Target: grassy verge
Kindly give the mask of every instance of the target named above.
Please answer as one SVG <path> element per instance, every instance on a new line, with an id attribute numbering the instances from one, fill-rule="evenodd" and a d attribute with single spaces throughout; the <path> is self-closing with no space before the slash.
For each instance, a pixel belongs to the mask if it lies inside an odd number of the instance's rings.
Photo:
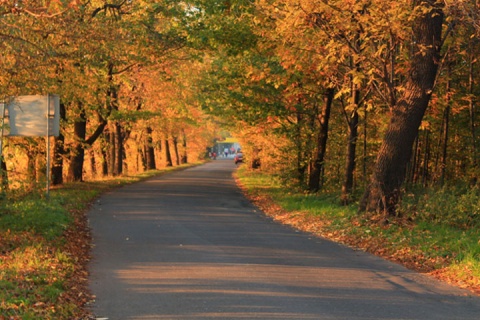
<path id="1" fill-rule="evenodd" d="M 455 221 L 444 216 L 439 218 L 440 209 L 436 207 L 436 214 L 432 215 L 431 206 L 448 206 L 440 203 L 439 196 L 425 197 L 415 203 L 406 201 L 407 211 L 415 207 L 414 219 L 395 220 L 385 225 L 373 222 L 357 214 L 357 205 L 347 206 L 340 206 L 337 195 L 316 195 L 296 193 L 285 189 L 275 178 L 256 171 L 249 171 L 244 167 L 237 171 L 237 178 L 248 197 L 268 214 L 278 221 L 347 245 L 364 250 L 402 264 L 411 269 L 430 274 L 440 279 L 480 294 L 480 227 L 471 220 L 458 222 L 458 215 L 452 215 L 452 207 L 457 207 L 459 211 L 469 202 L 462 198 L 457 206 L 452 204 L 453 198 L 441 201 L 449 201 L 449 207 L 445 214 L 455 216 Z M 472 215 L 471 203 L 468 212 Z M 479 203 L 478 196 L 475 201 Z"/>
<path id="2" fill-rule="evenodd" d="M 44 193 L 36 192 L 16 197 L 12 195 L 0 200 L 0 319 L 16 320 L 41 319 L 89 319 L 85 306 L 91 299 L 88 293 L 87 272 L 86 267 L 89 259 L 90 235 L 84 214 L 91 202 L 103 192 L 119 186 L 134 182 L 169 171 L 188 167 L 182 166 L 160 171 L 152 171 L 133 177 L 124 177 L 100 181 L 69 184 L 51 190 L 49 199 L 45 199 Z"/>

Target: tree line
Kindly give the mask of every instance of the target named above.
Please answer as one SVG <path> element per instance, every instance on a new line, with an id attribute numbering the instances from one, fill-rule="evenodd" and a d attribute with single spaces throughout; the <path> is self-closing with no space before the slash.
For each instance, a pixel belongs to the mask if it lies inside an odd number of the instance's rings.
<path id="1" fill-rule="evenodd" d="M 215 123 L 185 98 L 190 90 L 185 77 L 178 76 L 195 64 L 187 47 L 186 35 L 176 27 L 173 8 L 159 2 L 141 1 L 38 1 L 21 0 L 0 2 L 0 49 L 2 56 L 0 63 L 0 95 L 5 102 L 14 96 L 53 93 L 60 95 L 61 135 L 55 139 L 53 151 L 52 184 L 60 184 L 66 181 L 83 181 L 86 177 L 112 176 L 175 165 L 203 157 L 204 151 L 216 133 Z M 11 137 L 5 140 L 2 162 L 3 188 L 32 184 L 41 179 L 45 165 L 45 145 L 42 138 L 29 138 Z"/>
<path id="2" fill-rule="evenodd" d="M 156 167 L 160 149 L 165 165 L 187 161 L 189 149 L 198 158 L 215 136 L 215 122 L 231 129 L 241 140 L 247 159 L 283 178 L 285 182 L 310 192 L 338 192 L 344 205 L 358 200 L 360 212 L 377 212 L 385 217 L 398 215 L 398 206 L 408 186 L 430 187 L 456 183 L 476 185 L 478 166 L 476 97 L 478 93 L 479 7 L 476 1 L 403 0 L 392 2 L 376 0 L 260 0 L 66 1 L 15 1 L 0 4 L 1 44 L 2 51 L 0 89 L 5 97 L 32 92 L 55 92 L 62 97 L 62 134 L 55 143 L 56 161 L 52 170 L 55 179 L 81 181 L 85 172 L 101 171 L 103 175 L 120 175 L 126 168 L 139 171 Z M 20 149 L 30 162 L 43 150 L 37 140 L 8 140 L 3 166 L 10 172 L 14 171 L 13 159 Z"/>
<path id="3" fill-rule="evenodd" d="M 284 0 L 278 1 L 261 0 L 257 1 L 224 1 L 218 21 L 210 21 L 212 25 L 220 25 L 233 34 L 231 42 L 221 43 L 204 79 L 204 107 L 215 114 L 231 116 L 234 122 L 239 123 L 245 145 L 251 143 L 250 158 L 260 157 L 262 163 L 296 186 L 311 192 L 335 190 L 344 204 L 359 201 L 359 212 L 375 212 L 386 218 L 398 215 L 397 209 L 407 186 L 440 186 L 456 183 L 475 183 L 478 169 L 476 97 L 479 91 L 477 65 L 479 32 L 478 23 L 479 7 L 476 1 L 411 1 Z M 235 21 L 241 28 L 228 29 L 228 21 Z M 237 42 L 245 45 L 238 51 Z"/>

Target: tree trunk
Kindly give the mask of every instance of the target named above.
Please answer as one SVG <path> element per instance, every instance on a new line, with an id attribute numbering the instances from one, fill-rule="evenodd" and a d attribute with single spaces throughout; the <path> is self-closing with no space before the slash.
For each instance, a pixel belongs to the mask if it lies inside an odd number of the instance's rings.
<path id="1" fill-rule="evenodd" d="M 104 177 L 108 176 L 108 157 L 107 153 L 103 147 L 101 151 L 102 163 L 102 176 Z"/>
<path id="2" fill-rule="evenodd" d="M 114 175 L 117 176 L 122 174 L 123 173 L 124 155 L 125 154 L 124 149 L 124 139 L 122 127 L 120 123 L 115 121 L 114 125 L 115 131 L 115 160 Z"/>
<path id="3" fill-rule="evenodd" d="M 450 93 L 451 87 L 451 82 L 449 79 L 447 83 L 446 94 L 447 94 L 446 101 L 446 105 L 443 118 L 442 139 L 443 143 L 442 148 L 442 155 L 440 167 L 440 179 L 439 183 L 443 186 L 445 181 L 446 176 L 447 158 L 449 131 L 450 110 L 451 108 L 450 103 L 451 97 L 450 99 L 451 91 Z M 450 68 L 449 66 L 448 77 L 450 77 Z"/>
<path id="4" fill-rule="evenodd" d="M 184 130 L 182 130 L 183 138 L 183 155 L 181 159 L 181 163 L 184 164 L 188 163 L 187 145 L 187 138 Z"/>
<path id="5" fill-rule="evenodd" d="M 309 192 L 316 192 L 320 189 L 321 185 L 320 181 L 321 175 L 323 171 L 325 152 L 326 154 L 326 148 L 328 137 L 329 123 L 331 107 L 333 102 L 334 94 L 334 89 L 329 87 L 325 95 L 325 99 L 322 111 L 319 119 L 320 125 L 320 129 L 318 134 L 317 139 L 316 153 L 314 157 L 312 168 L 309 178 Z"/>
<path id="6" fill-rule="evenodd" d="M 63 166 L 64 162 L 63 159 L 66 154 L 65 145 L 65 138 L 63 134 L 64 133 L 60 133 L 58 137 L 55 138 L 55 145 L 53 157 L 52 174 L 52 185 L 59 185 L 63 183 Z M 62 102 L 60 105 L 60 119 L 64 121 L 66 120 L 66 111 L 65 106 Z"/>
<path id="7" fill-rule="evenodd" d="M 165 140 L 165 150 L 166 162 L 166 166 L 169 167 L 173 166 L 173 164 L 170 150 L 169 141 L 167 137 Z"/>
<path id="8" fill-rule="evenodd" d="M 177 166 L 180 165 L 180 160 L 178 148 L 178 139 L 175 135 L 173 138 L 174 149 L 176 160 L 176 164 Z"/>
<path id="9" fill-rule="evenodd" d="M 108 161 L 109 173 L 110 177 L 115 175 L 115 171 L 116 165 L 115 163 L 116 159 L 116 145 L 115 140 L 116 142 L 115 134 L 116 136 L 116 131 L 113 123 L 111 123 L 108 138 L 109 143 L 108 144 L 109 151 L 108 154 Z"/>
<path id="10" fill-rule="evenodd" d="M 345 170 L 345 176 L 344 181 L 342 186 L 341 199 L 342 204 L 347 205 L 350 201 L 351 196 L 353 189 L 354 179 L 354 175 L 356 164 L 356 149 L 358 137 L 358 131 L 359 117 L 358 113 L 356 109 L 358 105 L 360 98 L 360 94 L 359 90 L 353 90 L 353 100 L 355 105 L 355 109 L 352 114 L 347 120 L 348 126 L 348 136 L 346 157 Z"/>
<path id="11" fill-rule="evenodd" d="M 429 103 L 437 74 L 442 31 L 443 12 L 435 0 L 422 1 L 422 5 L 429 6 L 430 10 L 423 10 L 424 14 L 415 19 L 413 26 L 413 41 L 416 45 L 415 51 L 411 59 L 409 74 L 403 95 L 393 109 L 391 119 L 377 157 L 370 183 L 366 189 L 360 205 L 360 211 L 380 212 L 387 216 L 396 215 L 396 207 L 400 200 L 401 193 L 400 189 L 405 179 L 407 164 L 411 158 L 413 145 L 426 109 Z"/>
<path id="12" fill-rule="evenodd" d="M 297 158 L 296 168 L 298 181 L 298 185 L 301 186 L 305 183 L 305 174 L 307 167 L 305 163 L 304 150 L 302 142 L 302 127 L 304 123 L 303 115 L 299 112 L 297 112 L 296 117 L 297 118 L 295 139 Z"/>
<path id="13" fill-rule="evenodd" d="M 85 113 L 82 107 L 79 114 L 79 118 L 75 120 L 74 125 L 74 141 L 72 149 L 72 154 L 70 160 L 70 164 L 68 174 L 68 181 L 79 181 L 79 182 L 83 181 L 83 172 L 84 156 L 85 152 L 84 145 L 86 134 L 86 122 Z"/>
<path id="14" fill-rule="evenodd" d="M 351 195 L 353 191 L 354 179 L 354 174 L 356 166 L 356 149 L 358 137 L 358 129 L 359 117 L 358 112 L 354 111 L 351 119 L 348 125 L 348 137 L 346 158 L 345 171 L 345 177 L 344 182 L 342 186 L 342 190 L 341 197 L 342 204 L 346 205 L 350 203 Z"/>
<path id="15" fill-rule="evenodd" d="M 407 183 L 411 183 L 413 184 L 417 182 L 418 177 L 417 173 L 418 171 L 417 169 L 419 161 L 420 155 L 419 144 L 419 140 L 418 135 L 414 143 L 412 160 L 409 164 L 409 174 L 407 177 Z"/>
<path id="16" fill-rule="evenodd" d="M 9 190 L 9 188 L 8 175 L 6 162 L 5 162 L 3 157 L 0 157 L 1 159 L 1 167 L 0 171 L 1 175 L 1 188 L 2 192 L 5 192 Z"/>
<path id="17" fill-rule="evenodd" d="M 475 122 L 476 114 L 476 100 L 474 92 L 474 86 L 475 82 L 474 80 L 475 74 L 475 70 L 474 65 L 477 58 L 473 53 L 473 48 L 477 46 L 472 46 L 470 50 L 472 50 L 472 54 L 470 58 L 469 71 L 469 89 L 468 89 L 470 97 L 469 101 L 470 123 L 470 129 L 472 140 L 472 146 L 473 168 L 475 173 L 477 166 L 477 157 L 476 130 L 476 120 Z"/>
<path id="18" fill-rule="evenodd" d="M 427 187 L 429 182 L 430 176 L 429 164 L 431 156 L 431 148 L 430 135 L 430 131 L 426 129 L 425 134 L 425 141 L 424 145 L 425 151 L 423 166 L 422 173 L 422 183 L 424 187 Z"/>
<path id="19" fill-rule="evenodd" d="M 146 169 L 148 170 L 152 170 L 156 169 L 155 150 L 153 144 L 152 132 L 153 132 L 152 128 L 148 127 L 147 126 L 146 132 L 147 134 L 145 150 L 146 149 L 145 155 L 146 159 Z"/>

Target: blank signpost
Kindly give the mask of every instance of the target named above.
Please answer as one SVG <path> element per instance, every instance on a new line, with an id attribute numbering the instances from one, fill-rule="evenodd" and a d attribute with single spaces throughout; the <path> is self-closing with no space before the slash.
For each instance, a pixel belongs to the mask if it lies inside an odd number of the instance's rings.
<path id="1" fill-rule="evenodd" d="M 46 137 L 46 181 L 46 189 L 47 197 L 49 196 L 50 182 L 50 137 L 59 135 L 60 127 L 60 100 L 58 95 L 47 94 L 49 95 L 28 95 L 9 98 L 2 106 L 2 126 L 1 137 L 6 136 L 39 137 Z M 2 151 L 0 141 L 0 155 Z"/>

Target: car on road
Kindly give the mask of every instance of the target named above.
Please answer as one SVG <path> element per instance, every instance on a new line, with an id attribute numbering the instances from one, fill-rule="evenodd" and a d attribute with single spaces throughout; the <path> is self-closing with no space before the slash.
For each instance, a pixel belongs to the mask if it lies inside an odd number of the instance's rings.
<path id="1" fill-rule="evenodd" d="M 234 157 L 234 160 L 235 164 L 242 163 L 243 163 L 243 153 L 239 152 L 237 152 Z"/>

